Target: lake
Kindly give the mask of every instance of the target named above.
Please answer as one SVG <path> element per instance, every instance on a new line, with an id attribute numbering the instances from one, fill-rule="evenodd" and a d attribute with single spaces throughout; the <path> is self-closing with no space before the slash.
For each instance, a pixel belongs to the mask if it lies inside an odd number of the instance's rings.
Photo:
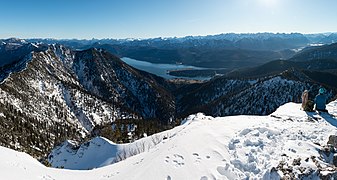
<path id="1" fill-rule="evenodd" d="M 186 79 L 206 80 L 210 79 L 210 77 L 192 77 L 194 78 L 186 77 L 182 77 L 172 76 L 167 73 L 167 71 L 171 70 L 188 69 L 194 69 L 196 70 L 207 69 L 205 68 L 198 67 L 185 65 L 175 64 L 157 64 L 144 61 L 141 61 L 133 59 L 127 57 L 123 57 L 122 60 L 129 65 L 137 69 L 145 71 L 167 79 L 181 78 Z"/>

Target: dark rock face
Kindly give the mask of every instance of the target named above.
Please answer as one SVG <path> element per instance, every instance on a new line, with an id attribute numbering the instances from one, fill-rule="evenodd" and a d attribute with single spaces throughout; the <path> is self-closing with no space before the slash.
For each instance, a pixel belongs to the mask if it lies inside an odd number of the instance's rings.
<path id="1" fill-rule="evenodd" d="M 331 135 L 330 137 L 329 135 L 329 139 L 327 143 L 328 144 L 329 144 L 336 148 L 337 148 L 337 136 L 335 135 Z"/>
<path id="2" fill-rule="evenodd" d="M 330 135 L 326 146 L 323 146 L 322 150 L 321 148 L 321 153 L 324 159 L 328 159 L 325 161 L 337 167 L 337 136 L 335 135 Z"/>

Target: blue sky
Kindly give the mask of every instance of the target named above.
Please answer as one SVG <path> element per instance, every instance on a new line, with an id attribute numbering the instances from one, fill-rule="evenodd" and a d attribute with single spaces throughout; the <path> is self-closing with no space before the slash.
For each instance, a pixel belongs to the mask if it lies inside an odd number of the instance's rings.
<path id="1" fill-rule="evenodd" d="M 0 38 L 16 37 L 23 38 L 77 38 L 81 39 L 102 38 L 139 38 L 184 36 L 191 35 L 203 35 L 227 33 L 286 32 L 284 33 L 297 32 L 304 33 L 337 32 L 337 0 L 331 0 L 0 0 L 1 19 L 0 24 Z"/>

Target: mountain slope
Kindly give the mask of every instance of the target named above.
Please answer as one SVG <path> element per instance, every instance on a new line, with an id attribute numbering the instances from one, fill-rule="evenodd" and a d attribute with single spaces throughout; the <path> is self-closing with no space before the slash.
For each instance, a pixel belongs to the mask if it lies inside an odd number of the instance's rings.
<path id="1" fill-rule="evenodd" d="M 36 44 L 28 43 L 24 40 L 19 39 L 11 38 L 12 39 L 0 40 L 0 67 L 11 63 L 16 62 L 22 59 L 32 51 L 35 50 L 35 51 L 39 49 Z"/>
<path id="2" fill-rule="evenodd" d="M 289 103 L 282 106 L 270 116 L 235 116 L 214 118 L 200 114 L 193 115 L 186 119 L 182 125 L 173 129 L 152 136 L 166 137 L 158 143 L 144 152 L 117 163 L 88 171 L 74 171 L 44 167 L 35 160 L 24 153 L 20 153 L 1 147 L 0 167 L 3 171 L 0 175 L 2 179 L 53 179 L 57 180 L 74 178 L 79 179 L 188 179 L 277 179 L 285 178 L 296 179 L 304 178 L 315 179 L 336 177 L 336 164 L 332 164 L 332 158 L 337 153 L 333 151 L 326 151 L 324 146 L 328 141 L 330 135 L 336 135 L 337 131 L 336 117 L 323 114 L 309 113 L 300 110 L 300 104 Z M 335 101 L 326 106 L 330 113 L 337 115 L 337 102 Z M 104 151 L 112 156 L 114 152 Z M 107 140 L 101 143 L 109 143 Z M 152 141 L 149 137 L 147 141 Z"/>
<path id="3" fill-rule="evenodd" d="M 170 119 L 174 119 L 174 113 L 175 105 L 173 96 L 162 86 L 160 82 L 156 82 L 156 77 L 145 72 L 141 72 L 129 66 L 122 61 L 120 59 L 105 51 L 93 49 L 89 49 L 81 52 L 77 52 L 73 64 L 73 68 L 82 86 L 90 92 L 104 99 L 115 103 L 119 103 L 140 114 L 144 118 L 156 118 L 160 117 L 165 124 Z"/>
<path id="4" fill-rule="evenodd" d="M 156 120 L 158 124 L 166 124 L 174 117 L 175 109 L 173 96 L 162 86 L 169 86 L 167 82 L 161 78 L 133 69 L 114 56 L 104 51 L 93 49 L 82 51 L 73 51 L 60 45 L 50 45 L 45 49 L 30 52 L 30 55 L 20 61 L 14 62 L 9 66 L 5 66 L 0 73 L 6 79 L 1 80 L 0 89 L 0 131 L 0 144 L 18 150 L 26 152 L 37 157 L 42 157 L 57 144 L 62 142 L 66 139 L 74 139 L 78 140 L 90 134 L 97 125 L 108 124 L 121 119 L 129 119 L 138 120 L 151 118 Z"/>
<path id="5" fill-rule="evenodd" d="M 80 132 L 84 129 L 76 128 L 81 126 L 80 122 L 76 120 L 75 115 L 68 106 L 66 100 L 64 99 L 65 93 L 71 89 L 65 85 L 74 81 L 70 73 L 64 70 L 61 62 L 50 56 L 50 50 L 43 52 L 33 52 L 31 58 L 25 68 L 19 72 L 11 74 L 0 86 L 0 90 L 1 100 L 0 104 L 1 112 L 5 115 L 1 117 L 1 144 L 16 149 L 26 152 L 39 157 L 50 150 L 55 143 L 59 143 L 68 138 L 73 138 L 77 139 L 81 138 Z M 5 137 L 11 137 L 9 139 Z"/>
<path id="6" fill-rule="evenodd" d="M 295 61 L 306 61 L 316 59 L 332 59 L 337 60 L 337 43 L 333 43 L 333 44 L 326 45 L 315 47 L 308 48 L 307 50 L 305 49 L 301 51 L 297 54 L 293 56 L 290 60 Z"/>
<path id="7" fill-rule="evenodd" d="M 244 68 L 232 71 L 226 74 L 227 77 L 246 78 L 252 78 L 263 77 L 278 74 L 286 70 L 293 69 L 302 70 L 317 71 L 326 72 L 330 72 L 337 69 L 337 60 L 331 59 L 313 59 L 315 60 L 302 61 L 282 60 L 278 60 L 272 61 L 256 67 L 246 68 Z"/>
<path id="8" fill-rule="evenodd" d="M 216 78 L 206 83 L 200 85 L 187 92 L 181 97 L 177 99 L 178 106 L 178 114 L 183 117 L 193 113 L 202 112 L 206 113 L 207 115 L 220 116 L 246 114 L 252 114 L 261 115 L 269 114 L 276 110 L 277 107 L 287 102 L 300 102 L 301 93 L 306 89 L 310 91 L 310 98 L 313 99 L 320 86 L 317 81 L 314 80 L 304 73 L 295 69 L 296 70 L 287 70 L 275 75 L 258 78 L 230 78 L 222 77 Z M 325 86 L 329 91 L 328 97 L 333 98 L 336 93 L 336 87 L 325 85 Z"/>

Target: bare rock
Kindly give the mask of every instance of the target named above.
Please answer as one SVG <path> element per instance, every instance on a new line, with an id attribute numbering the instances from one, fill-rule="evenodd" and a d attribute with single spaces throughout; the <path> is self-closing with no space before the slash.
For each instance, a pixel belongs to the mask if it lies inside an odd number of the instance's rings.
<path id="1" fill-rule="evenodd" d="M 335 135 L 330 135 L 329 138 L 328 142 L 326 143 L 331 145 L 336 148 L 337 148 L 337 136 Z"/>
<path id="2" fill-rule="evenodd" d="M 301 164 L 301 158 L 296 158 L 298 159 L 294 159 L 292 165 L 295 166 L 300 166 Z"/>

